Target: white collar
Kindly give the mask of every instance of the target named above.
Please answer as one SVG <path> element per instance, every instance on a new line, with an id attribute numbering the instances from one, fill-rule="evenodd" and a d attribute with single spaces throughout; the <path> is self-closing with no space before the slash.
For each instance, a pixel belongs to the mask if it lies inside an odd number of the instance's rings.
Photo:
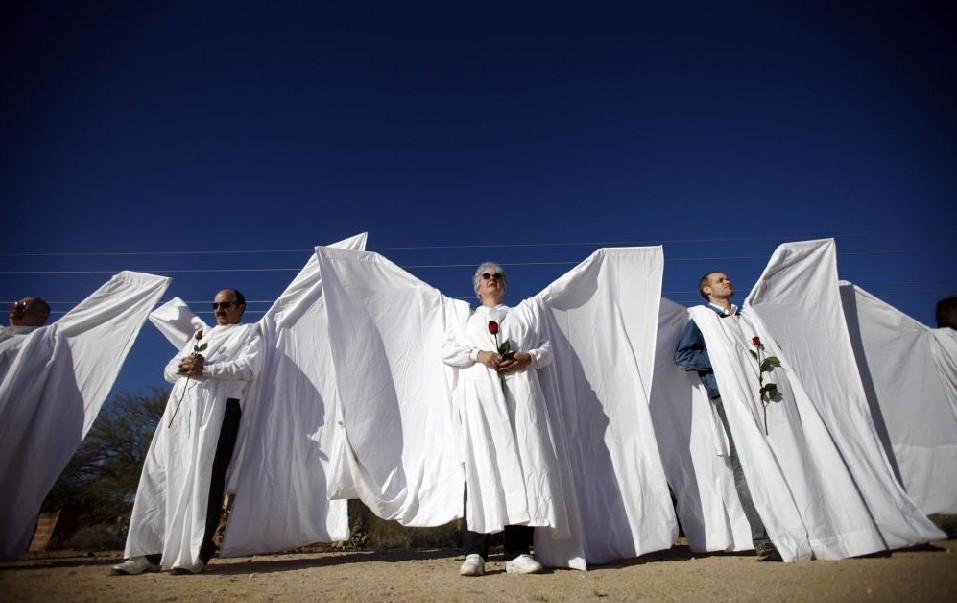
<path id="1" fill-rule="evenodd" d="M 710 302 L 707 305 L 717 311 L 723 316 L 732 316 L 736 315 L 738 311 L 738 307 L 734 304 L 730 304 L 730 309 L 726 309 L 723 307 Z"/>

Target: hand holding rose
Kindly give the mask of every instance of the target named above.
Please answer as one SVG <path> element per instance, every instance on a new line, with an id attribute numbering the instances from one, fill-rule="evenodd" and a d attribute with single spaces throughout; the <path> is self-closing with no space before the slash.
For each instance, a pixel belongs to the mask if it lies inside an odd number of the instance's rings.
<path id="1" fill-rule="evenodd" d="M 526 352 L 513 352 L 510 358 L 500 363 L 497 370 L 501 373 L 511 373 L 523 370 L 531 364 L 531 355 Z"/>
<path id="2" fill-rule="evenodd" d="M 192 355 L 184 357 L 180 360 L 178 365 L 179 373 L 185 375 L 192 377 L 201 377 L 202 375 L 204 359 L 202 356 Z"/>

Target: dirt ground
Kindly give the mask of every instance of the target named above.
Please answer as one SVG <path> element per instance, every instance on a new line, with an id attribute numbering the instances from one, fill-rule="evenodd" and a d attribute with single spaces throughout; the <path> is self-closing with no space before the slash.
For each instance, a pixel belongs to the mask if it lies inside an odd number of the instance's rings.
<path id="1" fill-rule="evenodd" d="M 153 573 L 130 577 L 109 577 L 110 564 L 117 563 L 121 554 L 43 558 L 0 564 L 0 593 L 3 601 L 18 603 L 33 601 L 230 601 L 240 599 L 252 601 L 295 601 L 310 600 L 375 602 L 382 601 L 683 601 L 951 601 L 957 598 L 957 540 L 948 540 L 921 547 L 878 556 L 834 562 L 818 561 L 791 563 L 759 562 L 753 556 L 732 554 L 693 555 L 685 545 L 618 564 L 592 567 L 589 571 L 550 570 L 544 575 L 521 576 L 505 574 L 502 558 L 493 556 L 485 577 L 467 578 L 457 576 L 462 557 L 455 551 L 296 553 L 217 560 L 200 576 L 173 576 L 168 573 Z"/>

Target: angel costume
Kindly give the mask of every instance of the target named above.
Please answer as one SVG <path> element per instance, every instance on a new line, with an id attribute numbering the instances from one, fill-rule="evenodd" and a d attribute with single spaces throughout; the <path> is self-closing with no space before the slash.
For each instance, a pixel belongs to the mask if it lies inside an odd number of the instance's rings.
<path id="1" fill-rule="evenodd" d="M 512 308 L 477 309 L 470 320 L 466 302 L 450 299 L 375 253 L 319 248 L 318 252 L 333 358 L 351 456 L 354 491 L 373 512 L 406 525 L 435 526 L 462 515 L 462 493 L 468 482 L 468 527 L 493 532 L 512 522 L 535 525 L 536 557 L 547 565 L 585 569 L 587 562 L 607 562 L 671 547 L 678 532 L 648 410 L 662 265 L 661 248 L 600 250 L 536 296 Z M 552 363 L 533 372 L 528 370 L 505 377 L 505 382 L 482 365 L 471 364 L 470 346 L 489 348 L 488 318 L 493 314 L 502 318 L 504 336 L 532 349 L 537 367 L 545 364 L 544 341 L 551 347 Z M 444 365 L 443 357 L 458 367 Z"/>
<path id="2" fill-rule="evenodd" d="M 917 544 L 942 537 L 895 482 L 870 421 L 837 296 L 836 266 L 832 241 L 781 245 L 755 286 L 739 316 L 721 319 L 710 309 L 699 305 L 688 312 L 703 334 L 730 425 L 730 429 L 757 510 L 784 561 L 815 558 L 836 559 Z M 727 446 L 718 418 L 710 411 L 702 384 L 675 379 L 675 370 L 657 372 L 652 405 L 658 431 L 677 436 L 661 439 L 669 477 L 677 496 L 679 514 L 693 550 L 739 550 L 747 547 L 747 522 L 734 496 Z M 764 407 L 757 394 L 760 388 L 752 338 L 759 337 L 768 356 L 777 356 L 782 363 L 764 379 L 777 384 L 781 395 Z M 663 303 L 661 326 L 672 331 L 683 322 L 680 310 Z"/>
<path id="3" fill-rule="evenodd" d="M 261 330 L 258 324 L 229 324 L 216 326 L 192 340 L 167 365 L 163 375 L 174 384 L 165 412 L 157 426 L 144 466 L 133 507 L 126 549 L 127 559 L 162 553 L 160 564 L 177 568 L 193 568 L 211 557 L 207 519 L 208 503 L 219 505 L 222 494 L 216 499 L 216 484 L 211 483 L 214 462 L 222 463 L 221 456 L 226 453 L 225 463 L 229 461 L 233 446 L 227 444 L 220 450 L 220 435 L 227 417 L 238 423 L 237 407 L 241 407 L 248 384 L 261 370 L 264 355 Z M 192 353 L 200 341 L 206 345 L 202 378 L 177 374 L 179 359 Z"/>
<path id="4" fill-rule="evenodd" d="M 329 500 L 330 475 L 337 475 L 336 492 L 351 491 L 347 445 L 342 425 L 323 305 L 322 282 L 315 253 L 258 324 L 262 333 L 262 371 L 247 387 L 238 439 L 229 470 L 228 490 L 235 495 L 219 555 L 223 557 L 247 555 L 292 549 L 313 543 L 348 539 L 348 524 L 345 500 Z M 198 317 L 177 297 L 151 313 L 150 319 L 174 346 L 181 349 L 192 337 Z M 363 249 L 368 236 L 364 232 L 330 246 Z M 144 465 L 144 473 L 164 470 L 160 465 Z"/>
<path id="5" fill-rule="evenodd" d="M 53 324 L 40 327 L 0 327 L 0 519 L 0 559 L 14 559 L 24 553 L 29 545 L 41 503 L 89 430 L 120 370 L 144 320 L 170 282 L 169 278 L 144 273 L 122 272 L 112 277 L 108 282 Z"/>

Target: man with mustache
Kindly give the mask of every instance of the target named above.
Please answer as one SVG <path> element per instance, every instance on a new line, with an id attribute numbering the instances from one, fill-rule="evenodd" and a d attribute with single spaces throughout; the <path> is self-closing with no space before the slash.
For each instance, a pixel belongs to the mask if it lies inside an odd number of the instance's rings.
<path id="1" fill-rule="evenodd" d="M 206 332 L 199 330 L 181 353 L 167 364 L 164 375 L 174 386 L 165 412 L 158 426 L 146 460 L 134 503 L 126 551 L 128 559 L 113 567 L 112 575 L 134 575 L 168 566 L 174 575 L 202 573 L 215 551 L 213 536 L 220 521 L 226 477 L 239 429 L 243 399 L 250 383 L 260 372 L 263 361 L 263 343 L 258 323 L 240 325 L 246 306 L 245 297 L 236 289 L 224 289 L 216 295 L 212 304 L 217 324 Z"/>

